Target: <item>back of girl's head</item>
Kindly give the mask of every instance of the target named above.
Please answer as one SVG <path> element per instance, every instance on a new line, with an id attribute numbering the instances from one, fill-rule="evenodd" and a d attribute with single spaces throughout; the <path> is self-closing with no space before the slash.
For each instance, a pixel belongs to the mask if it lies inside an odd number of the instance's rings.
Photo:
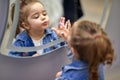
<path id="1" fill-rule="evenodd" d="M 75 22 L 72 28 L 71 33 L 70 44 L 75 50 L 79 55 L 79 59 L 84 61 L 88 62 L 89 66 L 90 80 L 98 80 L 98 66 L 100 63 L 107 64 L 112 64 L 114 53 L 114 51 L 110 40 L 107 35 L 100 26 L 100 25 L 97 24 L 93 22 L 87 21 L 79 21 L 79 20 Z"/>

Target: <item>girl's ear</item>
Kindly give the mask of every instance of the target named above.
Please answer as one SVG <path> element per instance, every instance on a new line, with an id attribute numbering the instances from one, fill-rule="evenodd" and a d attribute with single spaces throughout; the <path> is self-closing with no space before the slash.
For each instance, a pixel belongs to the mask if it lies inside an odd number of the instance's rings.
<path id="1" fill-rule="evenodd" d="M 75 50 L 72 46 L 71 49 L 74 55 L 76 52 Z"/>
<path id="2" fill-rule="evenodd" d="M 27 23 L 23 22 L 22 24 L 24 28 L 28 30 L 29 28 L 30 30 L 30 28 Z"/>

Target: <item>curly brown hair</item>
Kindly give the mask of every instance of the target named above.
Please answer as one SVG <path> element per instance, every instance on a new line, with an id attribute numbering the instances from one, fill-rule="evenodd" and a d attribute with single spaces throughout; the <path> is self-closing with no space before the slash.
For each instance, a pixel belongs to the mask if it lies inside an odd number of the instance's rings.
<path id="1" fill-rule="evenodd" d="M 76 51 L 79 56 L 79 59 L 84 61 L 88 62 L 89 66 L 89 80 L 98 80 L 98 66 L 100 63 L 107 64 L 112 64 L 113 59 L 114 55 L 114 50 L 112 46 L 112 44 L 106 33 L 104 32 L 100 25 L 97 24 L 93 22 L 87 21 L 81 21 L 79 20 L 75 22 L 71 30 L 71 32 L 70 36 L 71 36 L 70 40 L 70 44 Z"/>

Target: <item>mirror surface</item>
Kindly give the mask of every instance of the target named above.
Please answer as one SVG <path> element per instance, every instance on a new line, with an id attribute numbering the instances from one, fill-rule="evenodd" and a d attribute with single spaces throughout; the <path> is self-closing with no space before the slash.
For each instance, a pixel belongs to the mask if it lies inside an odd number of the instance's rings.
<path id="1" fill-rule="evenodd" d="M 43 45 L 43 42 L 41 46 L 34 47 L 32 46 L 24 47 L 20 47 L 14 46 L 12 45 L 16 39 L 16 34 L 14 34 L 18 32 L 18 27 L 16 26 L 14 26 L 17 21 L 13 20 L 17 18 L 18 17 L 15 17 L 15 9 L 19 8 L 17 1 L 18 0 L 10 0 L 8 21 L 8 24 L 6 29 L 5 34 L 2 41 L 1 49 L 1 53 L 5 55 L 8 55 L 9 51 L 13 51 L 22 52 L 20 51 L 24 52 L 22 53 L 22 58 L 23 56 L 27 57 L 31 57 L 45 54 L 49 53 L 49 51 L 55 50 L 61 47 L 56 47 L 55 49 L 55 46 L 59 44 L 61 46 L 62 46 L 66 43 L 63 42 L 63 39 L 58 39 L 52 40 Z M 79 19 L 84 20 L 88 20 L 93 21 L 100 24 L 104 29 L 107 22 L 107 20 L 109 16 L 109 12 L 111 7 L 112 1 L 113 0 L 80 0 L 80 3 L 79 1 L 81 8 L 82 14 L 79 18 Z M 46 10 L 50 19 L 50 21 L 49 28 L 53 27 L 57 27 L 59 20 L 61 16 L 65 16 L 65 6 L 63 6 L 63 4 L 65 0 L 47 0 L 49 1 L 45 0 L 41 0 L 42 4 L 43 3 Z M 52 50 L 44 51 L 43 53 L 43 51 L 46 47 L 50 47 L 47 49 L 51 49 Z M 21 57 L 21 56 L 20 56 L 16 54 L 17 55 L 12 55 L 12 57 Z M 37 53 L 37 51 L 41 53 L 36 55 L 34 55 L 32 54 Z M 14 14 L 11 14 L 11 10 L 14 13 Z M 25 29 L 19 29 L 22 31 Z M 70 9 L 66 9 L 69 11 L 70 11 Z M 29 54 L 28 52 L 31 52 L 30 55 Z M 19 12 L 19 9 L 16 11 Z M 27 56 L 25 55 L 29 55 L 30 56 Z M 52 5 L 49 4 L 51 3 Z M 72 16 L 75 17 L 77 16 Z M 68 17 L 67 15 L 66 17 Z M 11 56 L 10 54 L 9 56 Z M 18 14 L 19 16 L 19 13 Z"/>

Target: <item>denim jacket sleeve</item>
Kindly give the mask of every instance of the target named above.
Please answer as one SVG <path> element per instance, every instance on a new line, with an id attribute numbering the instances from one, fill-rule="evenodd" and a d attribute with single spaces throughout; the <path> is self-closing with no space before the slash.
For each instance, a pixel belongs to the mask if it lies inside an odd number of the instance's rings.
<path id="1" fill-rule="evenodd" d="M 14 51 L 10 51 L 8 54 L 9 56 L 16 57 L 29 56 L 31 56 L 36 53 L 36 51 L 28 52 L 20 52 Z M 24 42 L 20 40 L 16 40 L 13 45 L 17 47 L 25 47 L 25 46 Z"/>
<path id="2" fill-rule="evenodd" d="M 70 79 L 63 77 L 59 77 L 61 78 L 57 78 L 54 80 L 72 80 L 74 79 Z"/>

